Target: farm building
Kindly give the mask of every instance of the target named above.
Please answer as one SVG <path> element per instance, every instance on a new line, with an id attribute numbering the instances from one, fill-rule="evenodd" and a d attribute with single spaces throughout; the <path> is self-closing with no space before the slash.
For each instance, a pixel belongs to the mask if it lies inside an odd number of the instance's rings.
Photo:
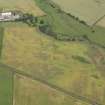
<path id="1" fill-rule="evenodd" d="M 17 12 L 1 12 L 0 15 L 0 21 L 13 21 L 21 18 L 21 15 Z"/>

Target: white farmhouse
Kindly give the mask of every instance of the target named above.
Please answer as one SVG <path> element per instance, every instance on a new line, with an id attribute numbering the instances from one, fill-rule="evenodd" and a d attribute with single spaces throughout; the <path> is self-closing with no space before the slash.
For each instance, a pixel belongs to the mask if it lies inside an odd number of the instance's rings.
<path id="1" fill-rule="evenodd" d="M 20 14 L 13 12 L 3 12 L 1 13 L 0 14 L 0 21 L 13 21 L 20 18 Z"/>

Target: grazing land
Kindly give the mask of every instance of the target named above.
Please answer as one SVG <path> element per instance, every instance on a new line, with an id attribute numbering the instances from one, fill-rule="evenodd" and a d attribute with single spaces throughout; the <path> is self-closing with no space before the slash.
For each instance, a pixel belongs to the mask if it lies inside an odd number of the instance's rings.
<path id="1" fill-rule="evenodd" d="M 12 73 L 8 71 L 7 72 L 4 68 L 0 67 L 0 105 L 11 105 L 12 103 L 12 96 L 13 90 L 12 85 L 13 87 L 12 82 L 13 78 L 12 77 Z"/>

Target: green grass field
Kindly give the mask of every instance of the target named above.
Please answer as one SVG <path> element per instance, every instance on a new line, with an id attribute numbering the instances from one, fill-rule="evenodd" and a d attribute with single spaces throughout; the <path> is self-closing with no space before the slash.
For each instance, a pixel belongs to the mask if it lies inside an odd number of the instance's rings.
<path id="1" fill-rule="evenodd" d="M 49 23 L 53 31 L 57 33 L 62 33 L 63 36 L 59 36 L 62 37 L 73 37 L 78 36 L 76 37 L 80 36 L 78 37 L 84 36 L 84 35 L 88 37 L 91 41 L 101 45 L 105 46 L 105 29 L 101 27 L 97 26 L 92 27 L 92 28 L 81 23 L 75 19 L 70 16 L 69 16 L 60 10 L 58 9 L 60 8 L 48 0 L 43 1 L 41 0 L 35 0 L 36 2 L 43 11 L 45 11 L 46 14 L 47 12 L 47 16 L 41 18 L 43 19 Z M 51 5 L 52 4 L 56 7 L 52 7 Z"/>
<path id="2" fill-rule="evenodd" d="M 12 96 L 13 94 L 12 95 L 13 91 L 12 85 L 13 87 L 12 82 L 13 82 L 12 73 L 8 71 L 7 72 L 4 68 L 0 67 L 0 105 L 12 105 Z"/>

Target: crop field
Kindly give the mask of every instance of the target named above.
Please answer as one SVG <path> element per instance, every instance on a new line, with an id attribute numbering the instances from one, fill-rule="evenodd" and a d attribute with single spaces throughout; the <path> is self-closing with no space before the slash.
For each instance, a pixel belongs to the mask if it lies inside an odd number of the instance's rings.
<path id="1" fill-rule="evenodd" d="M 61 72 L 61 69 L 65 70 L 66 69 L 75 68 L 75 63 L 77 63 L 78 68 L 82 69 L 80 68 L 83 66 L 77 62 L 75 62 L 72 58 L 72 56 L 79 55 L 77 56 L 81 56 L 85 59 L 87 59 L 87 62 L 91 60 L 89 58 L 85 53 L 89 50 L 88 49 L 87 45 L 83 45 L 83 44 L 78 42 L 76 43 L 60 42 L 55 40 L 51 38 L 46 36 L 38 31 L 37 29 L 28 27 L 29 26 L 20 27 L 16 26 L 18 27 L 8 27 L 5 29 L 5 33 L 4 37 L 2 55 L 2 62 L 4 62 L 9 65 L 11 65 L 15 67 L 27 71 L 25 70 L 29 70 L 32 73 L 36 74 L 36 72 L 40 75 L 46 77 L 47 73 L 49 73 L 49 76 L 53 74 L 54 76 L 58 71 L 58 73 Z M 88 63 L 86 63 L 86 66 L 88 66 Z M 65 58 L 69 58 L 68 60 Z M 52 70 L 56 70 L 52 72 Z M 85 67 L 84 65 L 83 70 Z"/>
<path id="2" fill-rule="evenodd" d="M 49 87 L 43 84 L 38 82 L 39 81 L 32 80 L 28 78 L 18 75 L 16 75 L 14 81 L 15 86 L 14 87 L 14 105 L 27 105 L 25 104 L 34 105 L 91 105 L 89 104 L 88 104 L 79 100 L 76 100 L 76 99 L 65 94 L 61 92 L 57 91 L 56 90 Z"/>
<path id="3" fill-rule="evenodd" d="M 8 71 L 7 72 L 4 68 L 0 67 L 0 105 L 11 105 L 12 103 L 12 73 Z"/>
<path id="4" fill-rule="evenodd" d="M 90 48 L 88 44 L 84 44 L 79 42 L 66 42 L 58 41 L 39 32 L 40 31 L 36 28 L 31 28 L 24 24 L 24 25 L 20 27 L 19 24 L 21 23 L 18 23 L 15 27 L 11 25 L 12 26 L 6 25 L 9 26 L 5 28 L 3 45 L 2 56 L 2 62 L 8 65 L 18 69 L 24 72 L 29 74 L 47 81 L 48 82 L 55 85 L 60 87 L 68 91 L 72 91 L 78 95 L 80 94 L 101 103 L 104 103 L 104 98 L 105 100 L 104 94 L 105 88 L 105 84 L 104 80 L 105 80 L 103 72 L 101 72 L 101 68 L 97 68 L 98 63 L 97 65 L 96 61 L 100 63 L 100 55 L 98 55 L 99 52 L 96 54 L 90 51 Z M 105 58 L 105 54 L 103 49 L 101 49 L 102 54 Z M 90 53 L 91 54 L 93 53 L 92 57 L 90 57 Z M 92 58 L 94 54 L 94 59 L 93 60 Z M 96 59 L 95 63 L 94 60 L 95 59 Z M 101 66 L 101 65 L 102 64 L 98 65 Z"/>
<path id="5" fill-rule="evenodd" d="M 43 11 L 37 6 L 33 0 L 16 0 L 18 1 L 14 0 L 0 0 L 0 10 L 9 11 L 15 10 L 19 10 L 26 13 L 31 13 L 36 16 L 41 16 L 45 15 Z"/>
<path id="6" fill-rule="evenodd" d="M 104 12 L 105 6 L 105 0 L 77 0 L 79 1 L 75 0 L 51 0 L 54 1 L 56 3 L 65 11 L 72 14 L 73 15 L 80 18 L 80 19 L 85 21 L 89 24 L 91 25 L 92 24 L 96 21 L 98 20 L 96 19 L 98 19 L 104 15 L 105 15 L 105 10 Z"/>

